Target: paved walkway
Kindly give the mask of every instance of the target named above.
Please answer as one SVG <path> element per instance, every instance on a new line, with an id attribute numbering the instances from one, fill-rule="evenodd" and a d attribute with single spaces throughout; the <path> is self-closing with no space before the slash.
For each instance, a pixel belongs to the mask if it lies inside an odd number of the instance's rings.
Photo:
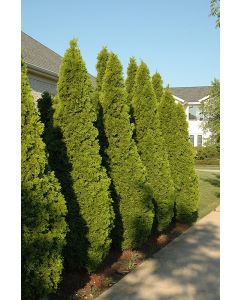
<path id="1" fill-rule="evenodd" d="M 201 171 L 215 173 L 220 173 L 220 170 L 218 169 L 196 169 L 197 171 Z"/>
<path id="2" fill-rule="evenodd" d="M 220 209 L 218 208 L 202 219 L 188 230 L 160 251 L 156 253 L 153 258 L 145 261 L 136 269 L 127 275 L 111 288 L 98 297 L 97 300 L 215 300 L 220 299 L 219 286 L 220 286 L 219 257 L 219 219 Z"/>

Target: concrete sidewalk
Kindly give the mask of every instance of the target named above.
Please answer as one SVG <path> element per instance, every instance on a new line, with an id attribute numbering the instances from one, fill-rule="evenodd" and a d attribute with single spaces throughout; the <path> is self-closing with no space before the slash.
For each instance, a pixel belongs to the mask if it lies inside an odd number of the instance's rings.
<path id="1" fill-rule="evenodd" d="M 198 171 L 208 172 L 215 173 L 220 173 L 220 169 L 195 169 Z"/>
<path id="2" fill-rule="evenodd" d="M 220 282 L 219 243 L 220 209 L 218 208 L 202 219 L 180 236 L 170 243 L 160 251 L 155 254 L 153 258 L 147 260 L 112 287 L 97 298 L 97 300 L 193 300 L 215 300 L 220 299 Z"/>

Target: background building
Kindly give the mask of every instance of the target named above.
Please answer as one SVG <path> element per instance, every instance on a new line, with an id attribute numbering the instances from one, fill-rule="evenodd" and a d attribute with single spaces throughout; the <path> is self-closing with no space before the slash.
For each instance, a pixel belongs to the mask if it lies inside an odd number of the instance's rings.
<path id="1" fill-rule="evenodd" d="M 189 136 L 191 141 L 194 146 L 203 146 L 204 142 L 209 136 L 210 132 L 204 133 L 201 126 L 203 121 L 203 117 L 200 108 L 201 102 L 209 98 L 211 86 L 199 86 L 197 87 L 176 87 L 171 88 L 172 93 L 173 93 L 175 100 L 183 104 L 185 109 L 186 115 L 189 125 Z"/>

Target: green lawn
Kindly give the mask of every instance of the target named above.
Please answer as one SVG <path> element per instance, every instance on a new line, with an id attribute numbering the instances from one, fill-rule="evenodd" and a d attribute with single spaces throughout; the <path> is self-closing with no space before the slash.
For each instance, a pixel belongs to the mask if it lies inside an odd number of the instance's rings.
<path id="1" fill-rule="evenodd" d="M 220 202 L 220 173 L 214 172 L 209 172 L 203 170 L 199 171 L 197 169 L 197 173 L 199 177 L 200 189 L 200 193 L 199 214 L 199 218 L 201 218 L 206 215 L 218 206 L 219 206 Z M 210 169 L 209 166 L 205 166 L 205 169 Z"/>

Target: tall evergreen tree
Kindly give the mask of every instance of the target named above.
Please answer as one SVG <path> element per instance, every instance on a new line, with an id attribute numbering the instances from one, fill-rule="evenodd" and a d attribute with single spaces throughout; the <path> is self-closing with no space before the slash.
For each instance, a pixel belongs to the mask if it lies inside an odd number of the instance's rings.
<path id="1" fill-rule="evenodd" d="M 97 68 L 96 85 L 94 96 L 94 98 L 96 102 L 97 112 L 97 118 L 96 127 L 98 128 L 99 136 L 100 152 L 102 159 L 103 164 L 106 168 L 108 172 L 108 158 L 106 155 L 105 151 L 106 143 L 107 143 L 105 134 L 104 130 L 103 119 L 103 110 L 101 102 L 101 96 L 103 80 L 104 75 L 106 70 L 107 62 L 109 57 L 109 53 L 106 47 L 103 47 L 101 51 L 99 53 L 97 59 L 96 70 Z"/>
<path id="2" fill-rule="evenodd" d="M 101 157 L 99 154 L 99 145 L 97 139 L 98 133 L 93 124 L 96 120 L 96 113 L 92 99 L 93 88 L 85 64 L 78 49 L 76 40 L 70 40 L 70 46 L 66 51 L 60 69 L 59 79 L 57 87 L 57 95 L 54 101 L 54 125 L 61 129 L 64 144 L 65 144 L 71 168 L 70 172 L 72 180 L 72 185 L 77 205 L 80 206 L 78 210 L 71 208 L 71 214 L 78 214 L 78 217 L 83 219 L 87 231 L 85 235 L 85 239 L 81 236 L 81 232 L 76 232 L 70 237 L 71 245 L 77 249 L 83 249 L 87 248 L 87 255 L 80 252 L 79 262 L 83 265 L 90 271 L 94 271 L 107 255 L 111 244 L 110 234 L 113 227 L 114 216 L 111 199 L 108 191 L 110 182 L 105 170 L 101 165 Z M 74 242 L 77 235 L 80 236 L 80 245 Z M 68 220 L 73 223 L 70 215 Z M 79 239 L 76 239 L 77 243 Z"/>
<path id="3" fill-rule="evenodd" d="M 163 81 L 160 74 L 157 72 L 156 71 L 152 77 L 152 84 L 155 94 L 158 104 L 159 103 L 161 99 L 163 92 Z"/>
<path id="4" fill-rule="evenodd" d="M 149 71 L 145 63 L 143 61 L 139 66 L 136 77 L 134 92 L 133 104 L 136 132 L 136 136 L 137 146 L 142 160 L 147 170 L 147 179 L 151 186 L 155 202 L 156 213 L 157 229 L 160 231 L 166 228 L 172 220 L 173 214 L 174 199 L 173 196 L 173 183 L 170 172 L 170 169 L 167 152 L 165 148 L 165 144 L 160 127 L 159 118 L 157 108 L 157 102 L 151 82 Z"/>
<path id="5" fill-rule="evenodd" d="M 22 204 L 21 208 L 22 218 L 22 299 L 48 299 L 48 295 L 56 290 L 58 285 L 63 267 L 62 256 L 62 250 L 65 243 L 65 239 L 67 228 L 65 217 L 67 210 L 64 198 L 60 190 L 60 186 L 53 172 L 48 171 L 47 158 L 44 144 L 41 137 L 43 130 L 43 124 L 41 123 L 31 95 L 31 91 L 27 76 L 27 71 L 24 63 L 22 60 L 21 85 L 21 160 L 22 165 L 21 174 L 21 198 Z"/>
<path id="6" fill-rule="evenodd" d="M 175 195 L 176 213 L 175 211 L 176 220 L 182 222 L 192 222 L 196 219 L 197 215 L 199 195 L 198 180 L 195 170 L 194 163 L 194 155 L 192 146 L 189 140 L 188 131 L 188 125 L 182 104 L 176 104 L 174 99 L 168 87 L 164 92 L 159 108 L 159 113 L 161 128 L 164 136 L 170 164 L 172 177 L 174 182 L 175 190 Z"/>
<path id="7" fill-rule="evenodd" d="M 133 94 L 134 90 L 135 79 L 138 67 L 136 61 L 134 57 L 131 57 L 128 65 L 127 74 L 127 78 L 125 83 L 126 87 L 127 97 L 127 102 L 130 107 L 131 107 L 133 98 Z"/>
<path id="8" fill-rule="evenodd" d="M 106 47 L 103 47 L 101 51 L 99 53 L 97 59 L 96 70 L 97 68 L 96 85 L 96 99 L 98 102 L 99 104 L 100 100 L 100 96 L 102 88 L 103 80 L 104 75 L 106 70 L 108 58 L 109 58 L 109 53 Z"/>
<path id="9" fill-rule="evenodd" d="M 121 243 L 122 249 L 136 248 L 146 241 L 150 234 L 153 220 L 153 208 L 146 181 L 145 170 L 138 153 L 136 145 L 132 138 L 132 131 L 128 112 L 129 110 L 127 103 L 121 64 L 118 58 L 115 54 L 111 53 L 107 65 L 107 67 L 103 82 L 102 91 L 102 100 L 105 132 L 108 144 L 107 149 L 107 154 L 109 158 L 110 172 L 115 191 L 115 209 L 120 211 L 117 212 L 116 229 L 115 233 Z"/>

